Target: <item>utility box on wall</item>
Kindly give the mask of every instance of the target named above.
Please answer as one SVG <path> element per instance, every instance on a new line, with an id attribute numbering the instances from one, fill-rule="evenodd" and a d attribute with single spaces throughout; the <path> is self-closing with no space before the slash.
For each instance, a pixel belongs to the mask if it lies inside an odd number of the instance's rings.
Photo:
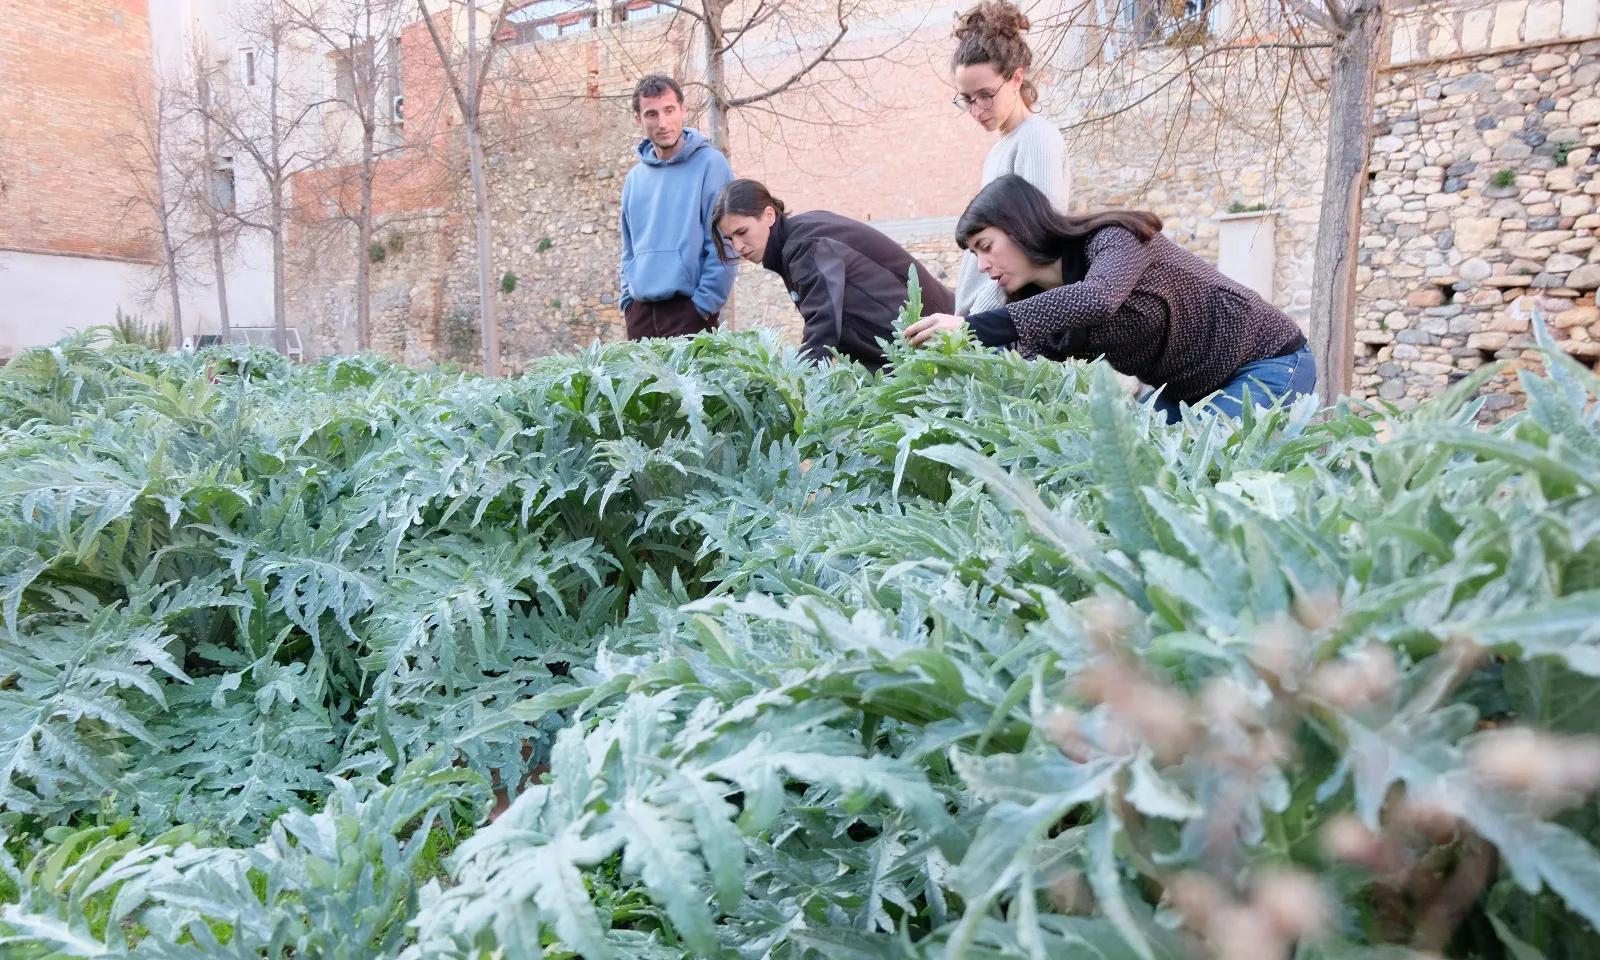
<path id="1" fill-rule="evenodd" d="M 1254 290 L 1270 303 L 1273 297 L 1273 281 L 1275 270 L 1275 211 L 1264 210 L 1225 214 L 1217 217 L 1219 225 L 1217 266 L 1220 272 Z"/>

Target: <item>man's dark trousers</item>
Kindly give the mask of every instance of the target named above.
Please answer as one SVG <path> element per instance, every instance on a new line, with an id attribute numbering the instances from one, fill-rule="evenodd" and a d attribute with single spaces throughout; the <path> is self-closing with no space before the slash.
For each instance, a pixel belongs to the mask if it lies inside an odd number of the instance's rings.
<path id="1" fill-rule="evenodd" d="M 678 296 L 662 301 L 631 301 L 625 311 L 626 334 L 629 340 L 637 340 L 653 337 L 669 337 L 694 334 L 704 330 L 714 330 L 718 324 L 718 315 L 714 314 L 709 318 L 702 317 L 689 297 Z"/>

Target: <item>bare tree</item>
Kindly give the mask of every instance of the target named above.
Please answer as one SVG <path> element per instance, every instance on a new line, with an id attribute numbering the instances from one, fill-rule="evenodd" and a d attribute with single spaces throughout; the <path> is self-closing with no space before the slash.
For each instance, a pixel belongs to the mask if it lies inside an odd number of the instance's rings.
<path id="1" fill-rule="evenodd" d="M 274 345 L 279 352 L 288 352 L 285 276 L 285 252 L 290 216 L 290 185 L 294 176 L 318 163 L 317 141 L 312 126 L 324 105 L 318 73 L 304 68 L 305 51 L 295 45 L 296 22 L 285 0 L 256 0 L 235 10 L 236 37 L 252 46 L 242 49 L 226 93 L 204 108 L 205 118 L 227 146 L 248 157 L 255 184 L 241 184 L 232 210 L 221 213 L 244 228 L 264 232 L 270 240 L 273 278 Z"/>
<path id="2" fill-rule="evenodd" d="M 223 343 L 231 342 L 231 323 L 227 289 L 227 266 L 241 225 L 231 216 L 235 211 L 235 173 L 230 159 L 223 154 L 224 133 L 217 122 L 228 86 L 226 71 L 202 35 L 191 37 L 183 70 L 181 145 L 184 162 L 177 168 L 187 214 L 183 221 L 186 232 L 185 246 L 208 255 L 211 281 L 216 293 L 220 338 Z"/>
<path id="3" fill-rule="evenodd" d="M 1377 74 L 1385 52 L 1386 0 L 1235 0 L 1224 7 L 1209 0 L 1077 0 L 1055 16 L 1039 18 L 1051 39 L 1050 60 L 1071 62 L 1066 80 L 1081 113 L 1068 127 L 1082 137 L 1106 137 L 1108 128 L 1143 121 L 1141 147 L 1157 147 L 1162 165 L 1175 163 L 1180 149 L 1190 157 L 1202 137 L 1247 136 L 1265 145 L 1269 166 L 1305 149 L 1307 132 L 1326 143 L 1326 155 L 1315 248 L 1309 337 L 1319 370 L 1319 393 L 1326 403 L 1349 390 L 1353 355 L 1353 318 L 1361 204 L 1366 185 Z"/>
<path id="4" fill-rule="evenodd" d="M 1323 403 L 1331 403 L 1350 389 L 1353 365 L 1356 272 L 1362 198 L 1366 188 L 1372 138 L 1371 126 L 1385 23 L 1385 0 L 1323 0 L 1322 25 L 1332 38 L 1327 149 L 1321 213 L 1314 259 L 1313 290 L 1323 295 L 1313 296 L 1309 337 L 1319 373 L 1319 396 Z"/>
<path id="5" fill-rule="evenodd" d="M 354 167 L 359 186 L 359 199 L 352 219 L 356 229 L 356 335 L 358 349 L 367 350 L 370 340 L 370 250 L 373 236 L 373 189 L 378 160 L 393 147 L 379 142 L 379 130 L 397 122 L 394 99 L 400 67 L 397 37 L 401 23 L 403 0 L 289 0 L 298 26 L 317 40 L 334 62 L 336 77 L 335 102 L 329 105 L 330 112 L 347 111 L 358 128 Z M 332 154 L 341 160 L 349 152 L 347 142 L 332 145 Z M 338 207 L 344 211 L 342 180 L 331 185 L 340 194 Z"/>
<path id="6" fill-rule="evenodd" d="M 198 118 L 200 162 L 190 182 L 192 194 L 195 198 L 205 242 L 210 252 L 213 282 L 217 296 L 220 340 L 224 343 L 231 342 L 231 326 L 227 290 L 227 265 L 223 249 L 231 237 L 228 218 L 235 206 L 233 171 L 223 165 L 215 147 L 220 135 L 213 118 L 217 104 L 215 66 L 202 44 L 197 42 L 192 47 L 190 57 L 195 96 L 193 115 Z"/>
<path id="7" fill-rule="evenodd" d="M 135 191 L 124 199 L 122 218 L 139 223 L 139 232 L 148 234 L 161 251 L 160 266 L 154 280 L 155 290 L 164 290 L 170 298 L 172 345 L 180 348 L 184 339 L 180 286 L 185 272 L 183 260 L 186 253 L 181 222 L 183 215 L 183 193 L 177 186 L 182 177 L 178 168 L 178 127 L 182 114 L 174 79 L 160 75 L 153 84 L 134 79 L 128 86 L 127 98 L 135 125 L 132 132 L 117 135 L 112 143 L 122 165 L 129 171 Z"/>
<path id="8" fill-rule="evenodd" d="M 436 50 L 451 94 L 462 117 L 468 149 L 469 169 L 474 195 L 483 362 L 485 375 L 494 376 L 499 368 L 498 333 L 491 282 L 491 262 L 490 227 L 483 145 L 483 106 L 486 86 L 495 55 L 500 45 L 506 16 L 515 6 L 511 0 L 502 0 L 487 33 L 480 44 L 478 0 L 466 0 L 465 46 L 460 53 L 460 63 L 465 69 L 463 73 L 445 40 L 428 9 L 428 0 L 418 0 L 419 7 Z"/>
<path id="9" fill-rule="evenodd" d="M 687 23 L 703 53 L 703 66 L 684 85 L 703 93 L 707 139 L 718 149 L 729 155 L 732 114 L 741 110 L 760 111 L 788 126 L 832 127 L 861 125 L 877 118 L 883 108 L 872 77 L 874 70 L 894 61 L 895 53 L 910 40 L 906 28 L 883 32 L 878 40 L 862 38 L 854 51 L 845 43 L 853 25 L 899 8 L 894 5 L 867 0 L 658 0 L 655 6 L 673 11 L 671 28 Z"/>

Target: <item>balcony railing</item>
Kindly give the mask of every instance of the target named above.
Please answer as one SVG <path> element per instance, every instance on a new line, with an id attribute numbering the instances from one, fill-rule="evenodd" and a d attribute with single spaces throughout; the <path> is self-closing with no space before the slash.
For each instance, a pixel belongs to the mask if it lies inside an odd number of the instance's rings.
<path id="1" fill-rule="evenodd" d="M 600 5 L 582 0 L 537 0 L 508 16 L 504 37 L 506 43 L 513 45 L 569 38 L 591 32 L 600 26 Z M 609 23 L 633 22 L 659 16 L 672 9 L 650 0 L 626 0 L 609 5 Z"/>

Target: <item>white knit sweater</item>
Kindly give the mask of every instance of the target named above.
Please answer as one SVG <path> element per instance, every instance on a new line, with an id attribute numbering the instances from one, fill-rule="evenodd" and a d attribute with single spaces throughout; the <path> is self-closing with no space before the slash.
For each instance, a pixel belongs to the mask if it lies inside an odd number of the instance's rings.
<path id="1" fill-rule="evenodd" d="M 1060 130 L 1050 121 L 1035 113 L 999 139 L 986 156 L 982 177 L 983 187 L 1003 175 L 1018 174 L 1038 188 L 1063 212 L 1067 211 L 1070 192 L 1070 178 L 1067 152 Z M 976 256 L 967 251 L 962 258 L 955 295 L 956 314 L 962 316 L 999 307 L 1004 304 L 1004 293 L 996 283 L 979 271 Z"/>

